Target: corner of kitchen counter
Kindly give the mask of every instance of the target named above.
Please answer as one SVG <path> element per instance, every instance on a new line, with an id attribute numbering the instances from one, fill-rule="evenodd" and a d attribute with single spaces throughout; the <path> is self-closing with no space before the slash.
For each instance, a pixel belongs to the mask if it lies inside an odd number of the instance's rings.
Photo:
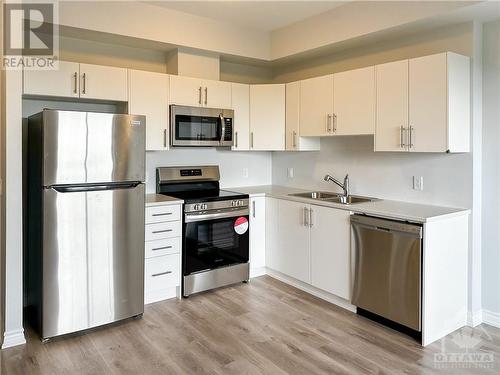
<path id="1" fill-rule="evenodd" d="M 146 194 L 145 201 L 145 207 L 162 206 L 169 205 L 182 204 L 185 202 L 181 199 L 165 195 L 153 193 L 149 194 Z"/>

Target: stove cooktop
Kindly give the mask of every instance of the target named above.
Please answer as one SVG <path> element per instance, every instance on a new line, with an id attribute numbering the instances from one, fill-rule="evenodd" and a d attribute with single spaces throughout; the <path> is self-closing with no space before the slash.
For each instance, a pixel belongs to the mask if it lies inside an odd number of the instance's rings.
<path id="1" fill-rule="evenodd" d="M 182 199 L 187 203 L 193 203 L 208 202 L 229 200 L 238 199 L 244 199 L 250 197 L 246 194 L 241 194 L 241 193 L 224 190 L 219 190 L 205 191 L 201 190 L 199 191 L 179 191 L 175 192 L 163 193 L 165 195 L 173 196 L 177 198 Z"/>

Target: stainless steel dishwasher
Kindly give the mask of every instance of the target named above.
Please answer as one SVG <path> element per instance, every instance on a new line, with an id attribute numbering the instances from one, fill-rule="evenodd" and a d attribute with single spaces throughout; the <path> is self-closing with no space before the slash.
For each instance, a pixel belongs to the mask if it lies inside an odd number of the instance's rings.
<path id="1" fill-rule="evenodd" d="M 361 215 L 352 215 L 351 220 L 354 250 L 354 278 L 352 298 L 351 303 L 358 307 L 358 313 L 372 318 L 382 317 L 382 323 L 396 323 L 394 328 L 405 327 L 416 332 L 421 332 L 422 248 L 422 226 L 415 224 L 377 218 Z"/>

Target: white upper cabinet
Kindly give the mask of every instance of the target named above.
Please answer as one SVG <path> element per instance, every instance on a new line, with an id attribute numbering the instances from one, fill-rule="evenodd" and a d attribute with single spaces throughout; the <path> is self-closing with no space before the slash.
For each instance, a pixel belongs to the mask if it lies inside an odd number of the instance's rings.
<path id="1" fill-rule="evenodd" d="M 201 79 L 175 75 L 170 75 L 170 98 L 171 104 L 185 105 L 190 106 L 201 106 L 205 107 L 226 109 L 231 108 L 231 83 L 226 82 Z"/>
<path id="2" fill-rule="evenodd" d="M 203 84 L 201 79 L 182 76 L 174 75 L 170 75 L 170 103 L 173 104 L 191 106 L 202 106 L 203 102 Z"/>
<path id="3" fill-rule="evenodd" d="M 408 60 L 403 60 L 380 65 L 376 66 L 376 80 L 377 84 L 376 105 L 376 118 L 375 151 L 407 151 L 406 138 L 406 132 L 408 121 Z"/>
<path id="4" fill-rule="evenodd" d="M 250 85 L 250 149 L 255 150 L 285 150 L 285 84 L 268 84 L 266 85 Z"/>
<path id="5" fill-rule="evenodd" d="M 311 275 L 311 284 L 316 287 L 343 298 L 349 300 L 351 292 L 350 251 L 350 212 L 326 207 L 311 205 Z"/>
<path id="6" fill-rule="evenodd" d="M 234 150 L 249 150 L 250 144 L 249 140 L 250 136 L 250 85 L 244 84 L 232 83 L 231 91 L 232 93 L 232 105 L 231 107 L 234 111 L 234 144 L 232 148 Z"/>
<path id="7" fill-rule="evenodd" d="M 300 81 L 300 132 L 301 136 L 324 136 L 333 135 L 333 127 L 334 79 L 332 74 L 327 76 L 317 77 Z"/>
<path id="8" fill-rule="evenodd" d="M 334 113 L 333 124 L 333 133 L 336 135 L 373 135 L 375 128 L 375 66 L 365 68 L 352 70 L 334 74 L 334 94 L 333 109 Z"/>
<path id="9" fill-rule="evenodd" d="M 62 97 L 79 97 L 79 63 L 59 61 L 59 68 L 56 70 L 25 70 L 24 73 L 23 93 L 26 95 L 49 96 Z"/>
<path id="10" fill-rule="evenodd" d="M 210 80 L 203 80 L 203 105 L 210 108 L 214 108 L 227 109 L 231 108 L 231 83 L 227 82 Z"/>
<path id="11" fill-rule="evenodd" d="M 408 143 L 410 151 L 419 152 L 469 152 L 470 122 L 470 69 L 468 57 L 448 52 L 409 60 L 409 120 Z"/>
<path id="12" fill-rule="evenodd" d="M 164 150 L 168 149 L 169 139 L 169 110 L 168 106 L 169 100 L 169 76 L 166 74 L 135 70 L 129 70 L 129 114 L 138 114 L 146 116 L 146 150 Z"/>
<path id="13" fill-rule="evenodd" d="M 468 57 L 449 52 L 376 66 L 377 68 L 377 112 L 375 146 L 375 151 L 447 152 L 469 152 L 470 148 L 470 62 Z"/>
<path id="14" fill-rule="evenodd" d="M 287 151 L 301 151 L 320 150 L 320 142 L 318 138 L 302 137 L 300 135 L 300 129 L 299 125 L 300 117 L 300 82 L 294 82 L 286 84 L 286 134 L 285 138 Z"/>
<path id="15" fill-rule="evenodd" d="M 128 96 L 127 69 L 114 67 L 88 64 L 80 64 L 80 98 L 105 100 L 120 101 L 128 101 Z"/>

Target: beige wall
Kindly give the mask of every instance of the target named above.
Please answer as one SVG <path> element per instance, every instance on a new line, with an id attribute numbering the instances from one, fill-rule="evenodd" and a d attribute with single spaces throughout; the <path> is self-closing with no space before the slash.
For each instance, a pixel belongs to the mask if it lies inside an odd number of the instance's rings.
<path id="1" fill-rule="evenodd" d="M 257 66 L 237 63 L 221 60 L 220 65 L 220 79 L 224 81 L 253 84 L 271 83 L 273 79 L 273 72 L 271 66 L 267 65 L 268 66 L 261 65 Z"/>
<path id="2" fill-rule="evenodd" d="M 375 43 L 367 46 L 350 49 L 325 56 L 290 65 L 274 67 L 273 73 L 275 82 L 287 82 L 367 66 L 413 57 L 421 56 L 446 51 L 452 51 L 470 56 L 472 52 L 472 23 L 467 23 L 433 30 L 423 33 L 410 34 L 399 38 L 392 38 L 383 42 Z"/>

